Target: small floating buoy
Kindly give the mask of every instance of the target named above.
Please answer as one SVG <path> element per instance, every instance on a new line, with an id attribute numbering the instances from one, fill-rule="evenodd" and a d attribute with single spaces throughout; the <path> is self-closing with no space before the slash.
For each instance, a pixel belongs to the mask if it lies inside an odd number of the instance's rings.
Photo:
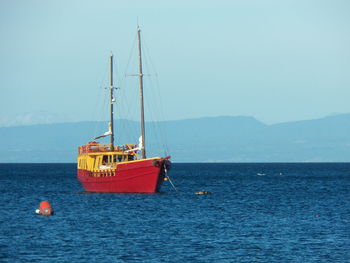
<path id="1" fill-rule="evenodd" d="M 168 181 L 168 178 L 166 177 L 164 177 L 164 181 Z"/>
<path id="2" fill-rule="evenodd" d="M 37 210 L 35 212 L 40 215 L 45 216 L 50 216 L 54 214 L 53 208 L 52 208 L 51 204 L 47 201 L 42 201 L 39 206 L 39 209 L 35 209 Z"/>
<path id="3" fill-rule="evenodd" d="M 195 192 L 196 195 L 202 195 L 213 194 L 211 192 L 202 190 L 202 191 Z"/>

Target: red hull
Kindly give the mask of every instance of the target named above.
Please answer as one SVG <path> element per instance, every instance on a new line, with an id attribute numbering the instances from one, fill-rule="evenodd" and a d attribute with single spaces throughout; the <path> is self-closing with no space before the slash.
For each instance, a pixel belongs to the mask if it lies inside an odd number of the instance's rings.
<path id="1" fill-rule="evenodd" d="M 82 169 L 78 169 L 78 179 L 87 192 L 99 192 L 122 193 L 154 193 L 158 192 L 164 179 L 165 174 L 164 167 L 164 163 L 167 159 L 159 158 L 154 159 L 149 159 L 118 164 L 116 171 L 114 176 L 98 177 L 93 177 L 91 172 Z"/>

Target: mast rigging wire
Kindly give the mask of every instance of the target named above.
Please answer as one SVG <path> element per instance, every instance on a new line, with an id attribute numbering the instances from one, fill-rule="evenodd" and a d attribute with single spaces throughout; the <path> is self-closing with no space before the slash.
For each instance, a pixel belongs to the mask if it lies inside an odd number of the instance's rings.
<path id="1" fill-rule="evenodd" d="M 104 69 L 102 74 L 100 75 L 104 76 L 101 78 L 99 91 L 98 94 L 99 97 L 97 100 L 96 98 L 95 103 L 95 105 L 93 109 L 94 110 L 94 114 L 93 121 L 95 121 L 94 133 L 92 134 L 91 138 L 95 138 L 98 135 L 100 135 L 98 129 L 100 128 L 101 131 L 101 127 L 98 123 L 105 120 L 105 106 L 106 94 L 103 90 L 103 85 L 106 81 L 107 77 L 107 74 L 108 64 L 105 64 L 105 69 Z M 99 99 L 103 97 L 103 100 Z M 100 105 L 101 101 L 103 103 Z M 101 107 L 103 108 L 98 108 Z"/>
<path id="2" fill-rule="evenodd" d="M 158 118 L 157 124 L 161 138 L 161 143 L 162 141 L 164 151 L 167 156 L 169 152 L 167 140 L 166 127 L 164 127 L 166 124 L 165 120 L 166 120 L 164 113 L 164 109 L 162 101 L 162 98 L 160 90 L 159 80 L 157 71 L 152 59 L 150 55 L 149 49 L 147 43 L 147 41 L 145 37 L 143 37 L 143 47 L 144 47 L 143 51 L 145 55 L 146 60 L 146 64 L 149 69 L 155 73 L 150 76 L 155 76 L 156 84 L 151 86 L 155 86 L 155 89 L 151 89 L 152 94 L 155 99 L 153 100 L 160 103 L 158 104 L 160 105 L 154 104 L 159 107 L 158 108 L 157 113 L 159 113 Z M 151 67 L 148 66 L 148 60 L 150 63 Z M 152 78 L 149 79 L 152 81 Z M 156 98 L 157 96 L 158 94 L 158 98 Z"/>

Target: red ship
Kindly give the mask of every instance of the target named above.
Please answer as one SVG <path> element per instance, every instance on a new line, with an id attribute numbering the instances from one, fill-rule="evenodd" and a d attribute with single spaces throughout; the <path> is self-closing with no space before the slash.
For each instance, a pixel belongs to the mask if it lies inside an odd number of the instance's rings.
<path id="1" fill-rule="evenodd" d="M 139 65 L 139 74 L 138 74 L 140 86 L 141 122 L 141 133 L 139 145 L 132 144 L 114 145 L 113 118 L 113 104 L 115 101 L 113 95 L 114 86 L 113 85 L 113 55 L 110 56 L 110 116 L 109 131 L 102 135 L 97 137 L 91 142 L 79 147 L 78 160 L 78 179 L 87 192 L 133 193 L 155 193 L 159 191 L 163 181 L 167 177 L 167 172 L 170 166 L 170 156 L 146 158 L 145 139 L 144 111 L 143 92 L 143 76 L 142 69 L 140 29 L 138 28 L 137 33 L 138 37 Z M 104 144 L 94 141 L 110 135 L 110 143 Z"/>

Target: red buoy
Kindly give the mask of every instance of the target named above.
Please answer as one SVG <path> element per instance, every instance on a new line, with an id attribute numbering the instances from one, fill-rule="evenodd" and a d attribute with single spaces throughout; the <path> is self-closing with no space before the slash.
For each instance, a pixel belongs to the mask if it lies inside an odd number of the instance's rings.
<path id="1" fill-rule="evenodd" d="M 39 211 L 40 209 L 40 215 L 45 216 L 49 216 L 53 215 L 54 212 L 51 205 L 48 201 L 42 201 L 40 204 Z"/>

